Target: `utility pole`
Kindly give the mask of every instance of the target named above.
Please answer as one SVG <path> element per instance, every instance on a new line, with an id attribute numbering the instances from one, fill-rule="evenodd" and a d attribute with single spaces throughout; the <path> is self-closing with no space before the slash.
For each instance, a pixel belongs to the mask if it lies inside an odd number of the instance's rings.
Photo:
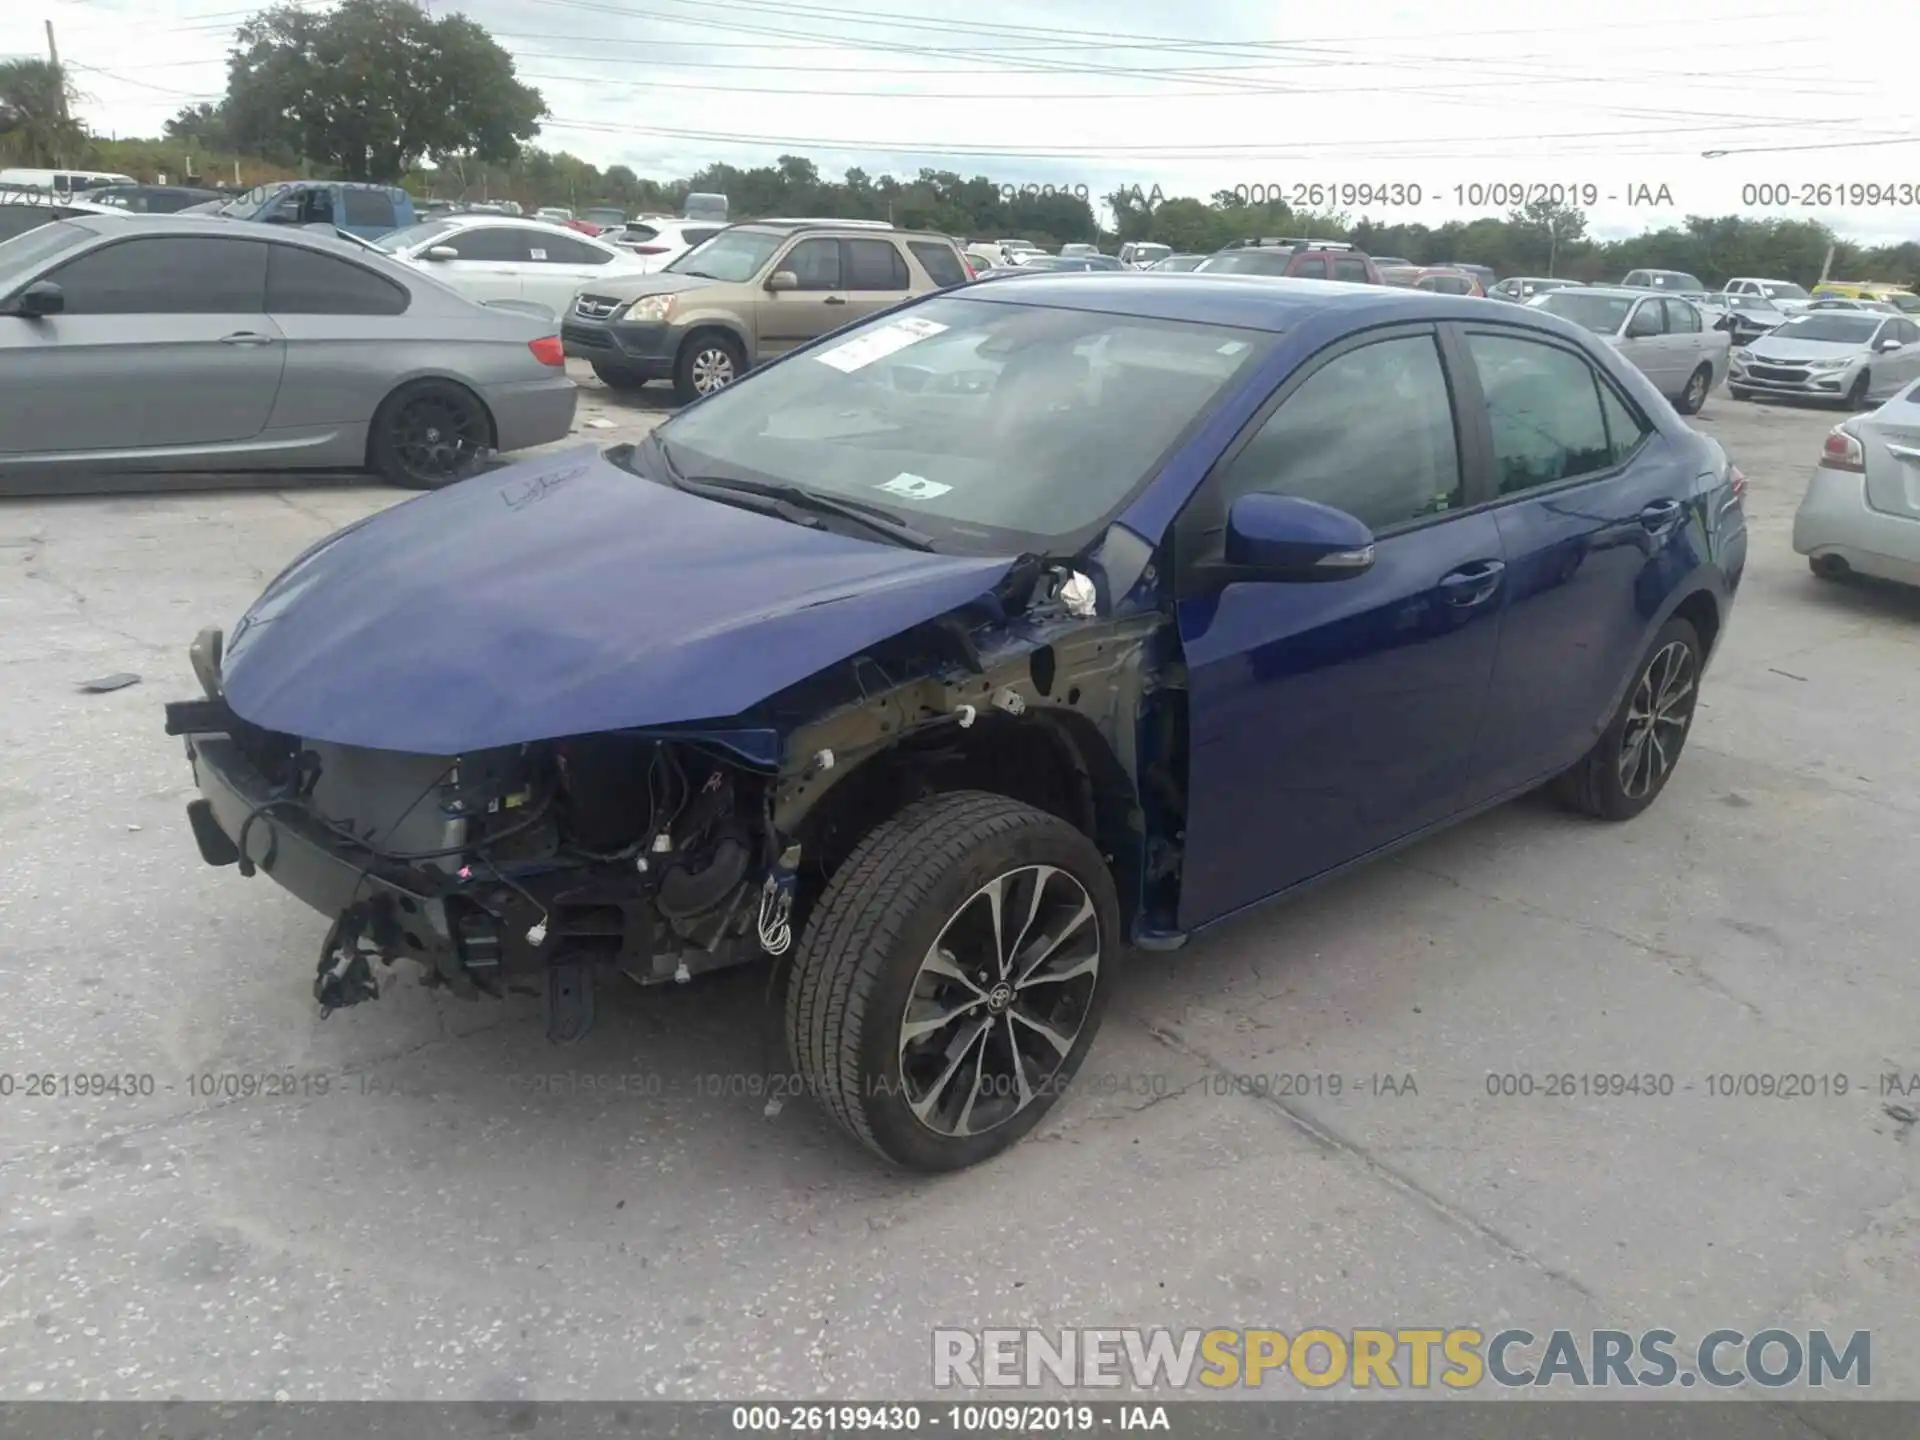
<path id="1" fill-rule="evenodd" d="M 49 17 L 44 22 L 50 60 L 57 88 L 57 103 L 63 134 L 70 123 L 65 80 L 59 57 L 53 22 Z M 55 153 L 55 164 L 65 164 L 64 155 Z"/>

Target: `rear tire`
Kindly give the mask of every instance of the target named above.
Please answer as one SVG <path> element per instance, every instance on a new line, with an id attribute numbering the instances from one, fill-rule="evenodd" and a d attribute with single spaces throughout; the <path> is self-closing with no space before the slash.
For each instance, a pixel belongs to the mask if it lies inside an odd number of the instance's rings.
<path id="1" fill-rule="evenodd" d="M 1554 795 L 1571 808 L 1596 818 L 1617 822 L 1635 818 L 1656 800 L 1676 767 L 1691 727 L 1704 658 L 1696 630 L 1686 619 L 1675 616 L 1654 637 L 1617 712 L 1585 757 L 1554 781 Z"/>
<path id="2" fill-rule="evenodd" d="M 1059 818 L 997 794 L 963 790 L 921 799 L 873 829 L 840 867 L 809 919 L 792 965 L 785 1015 L 794 1070 L 835 1121 L 868 1148 L 898 1166 L 926 1172 L 954 1171 L 987 1160 L 1025 1136 L 1064 1092 L 1092 1044 L 1107 997 L 1106 972 L 1121 944 L 1114 884 L 1101 854 L 1085 835 Z"/>
<path id="3" fill-rule="evenodd" d="M 590 364 L 596 377 L 612 391 L 631 391 L 641 389 L 645 384 L 647 379 L 636 370 L 610 363 L 595 361 Z"/>
<path id="4" fill-rule="evenodd" d="M 1682 395 L 1674 404 L 1678 413 L 1685 416 L 1697 414 L 1703 406 L 1712 383 L 1712 367 L 1704 363 L 1693 372 Z"/>
<path id="5" fill-rule="evenodd" d="M 368 465 L 395 486 L 421 490 L 438 489 L 474 474 L 492 444 L 492 422 L 484 404 L 465 387 L 450 381 L 431 379 L 409 383 L 394 391 L 380 406 L 370 426 Z"/>
<path id="6" fill-rule="evenodd" d="M 1835 554 L 1809 557 L 1809 567 L 1812 574 L 1819 579 L 1831 582 L 1843 582 L 1851 576 L 1851 568 L 1844 559 Z"/>
<path id="7" fill-rule="evenodd" d="M 1729 387 L 1729 394 L 1734 401 L 1747 402 L 1753 400 L 1753 392 L 1740 388 Z"/>
<path id="8" fill-rule="evenodd" d="M 684 405 L 733 383 L 744 373 L 746 366 L 745 354 L 739 342 L 723 330 L 698 331 L 682 343 L 676 361 L 674 376 L 676 398 Z"/>

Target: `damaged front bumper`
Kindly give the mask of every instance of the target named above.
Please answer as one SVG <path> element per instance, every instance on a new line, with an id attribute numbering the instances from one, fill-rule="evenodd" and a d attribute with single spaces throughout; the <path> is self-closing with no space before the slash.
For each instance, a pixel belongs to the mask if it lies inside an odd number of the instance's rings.
<path id="1" fill-rule="evenodd" d="M 752 960 L 764 951 L 768 915 L 784 917 L 796 856 L 783 856 L 781 867 L 753 866 L 738 848 L 728 866 L 686 867 L 669 829 L 647 830 L 617 853 L 584 856 L 539 838 L 551 824 L 539 803 L 514 812 L 522 793 L 502 801 L 497 757 L 382 757 L 422 765 L 448 783 L 409 786 L 430 813 L 398 851 L 389 837 L 331 816 L 315 803 L 316 779 L 327 763 L 300 740 L 259 730 L 235 714 L 218 691 L 218 636 L 210 632 L 195 643 L 194 663 L 208 698 L 166 705 L 166 732 L 182 738 L 200 795 L 187 804 L 188 821 L 205 863 L 265 875 L 332 922 L 315 969 L 314 994 L 323 1014 L 379 996 L 379 969 L 407 960 L 423 968 L 425 983 L 467 997 L 546 993 L 554 1039 L 576 1039 L 592 1025 L 594 977 L 610 967 L 643 984 L 686 980 L 698 973 Z M 521 834 L 515 855 L 500 857 L 502 836 Z M 527 815 L 504 827 L 483 817 Z M 759 945 L 751 923 L 761 919 Z"/>

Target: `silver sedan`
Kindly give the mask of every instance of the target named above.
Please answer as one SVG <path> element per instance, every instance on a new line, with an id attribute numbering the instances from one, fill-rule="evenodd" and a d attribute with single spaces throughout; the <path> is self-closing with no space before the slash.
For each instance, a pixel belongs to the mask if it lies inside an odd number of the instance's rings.
<path id="1" fill-rule="evenodd" d="M 1587 287 L 1555 290 L 1526 303 L 1576 323 L 1607 340 L 1667 396 L 1681 415 L 1697 414 L 1711 390 L 1728 374 L 1730 342 L 1726 331 L 1717 329 L 1700 307 L 1676 294 L 1663 294 L 1636 287 Z"/>
<path id="2" fill-rule="evenodd" d="M 1808 312 L 1792 318 L 1733 355 L 1728 387 L 1734 399 L 1749 399 L 1759 395 L 1799 396 L 1840 402 L 1854 408 L 1876 403 L 1920 378 L 1920 326 L 1903 316 L 1841 311 Z"/>
<path id="3" fill-rule="evenodd" d="M 1857 573 L 1920 587 L 1920 402 L 1910 390 L 1869 414 L 1848 419 L 1832 431 L 1794 518 L 1793 548 L 1808 558 L 1815 575 L 1836 580 Z"/>
<path id="4" fill-rule="evenodd" d="M 518 449 L 565 437 L 578 398 L 550 321 L 474 304 L 430 277 L 324 234 L 171 215 L 80 218 L 44 224 L 0 246 L 0 481 L 72 480 L 127 473 L 371 468 L 400 486 L 432 489 L 471 473 L 488 451 Z"/>

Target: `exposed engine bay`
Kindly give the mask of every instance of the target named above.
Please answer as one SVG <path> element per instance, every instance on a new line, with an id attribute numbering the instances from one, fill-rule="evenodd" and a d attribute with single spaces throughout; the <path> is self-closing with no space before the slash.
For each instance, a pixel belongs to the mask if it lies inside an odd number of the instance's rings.
<path id="1" fill-rule="evenodd" d="M 169 706 L 168 731 L 185 736 L 204 796 L 188 812 L 206 860 L 266 873 L 332 919 L 313 985 L 323 1013 L 378 997 L 382 971 L 403 959 L 424 966 L 427 983 L 469 998 L 546 992 L 553 1039 L 577 1039 L 592 1024 L 595 977 L 615 973 L 649 986 L 788 952 L 833 870 L 871 826 L 922 794 L 974 786 L 1007 791 L 1071 820 L 1100 842 L 1147 933 L 1172 912 L 1180 826 L 1184 699 L 1164 617 L 1155 609 L 1122 619 L 1098 619 L 1091 579 L 1029 560 L 982 602 L 913 627 L 722 722 L 545 740 L 457 756 L 422 756 L 307 740 L 252 726 L 219 698 L 217 631 L 197 641 L 195 665 L 210 698 Z"/>

